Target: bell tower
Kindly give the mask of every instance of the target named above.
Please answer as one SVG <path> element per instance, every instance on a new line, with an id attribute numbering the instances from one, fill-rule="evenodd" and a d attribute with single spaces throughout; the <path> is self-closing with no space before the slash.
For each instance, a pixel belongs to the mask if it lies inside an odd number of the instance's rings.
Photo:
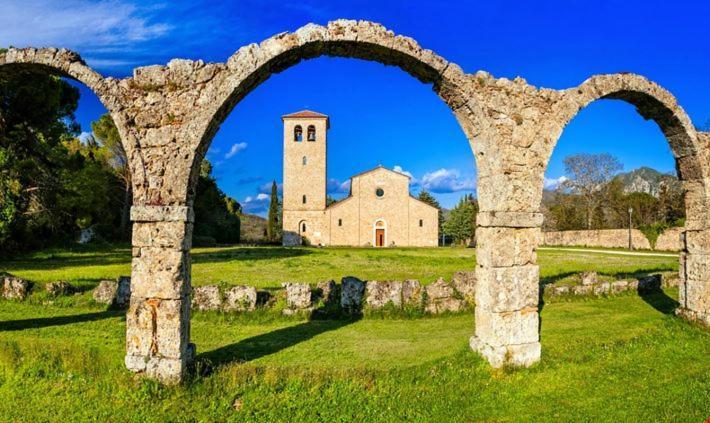
<path id="1" fill-rule="evenodd" d="M 288 236 L 299 235 L 301 239 L 307 234 L 310 242 L 317 242 L 313 238 L 320 237 L 320 219 L 314 212 L 324 212 L 326 208 L 326 181 L 327 131 L 329 127 L 329 119 L 327 115 L 307 110 L 282 116 L 284 133 L 283 188 L 283 201 L 284 245 L 290 245 L 301 243 L 295 239 L 286 241 Z"/>

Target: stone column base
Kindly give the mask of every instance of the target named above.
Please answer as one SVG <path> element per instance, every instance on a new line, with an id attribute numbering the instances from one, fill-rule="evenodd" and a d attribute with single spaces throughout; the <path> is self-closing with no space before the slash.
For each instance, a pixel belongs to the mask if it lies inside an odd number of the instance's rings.
<path id="1" fill-rule="evenodd" d="M 476 336 L 470 337 L 470 345 L 471 349 L 477 352 L 487 360 L 493 368 L 499 368 L 508 365 L 520 367 L 528 367 L 538 362 L 541 356 L 541 344 L 538 342 L 514 345 L 498 346 L 492 346 L 486 343 Z"/>
<path id="2" fill-rule="evenodd" d="M 124 361 L 128 370 L 138 373 L 142 373 L 151 378 L 167 384 L 175 384 L 183 381 L 187 373 L 187 368 L 192 362 L 196 354 L 196 349 L 195 344 L 188 344 L 187 354 L 180 358 L 173 358 L 154 356 L 126 355 Z"/>
<path id="3" fill-rule="evenodd" d="M 697 322 L 705 326 L 710 327 L 710 314 L 703 313 L 686 308 L 678 307 L 675 311 L 676 315 L 689 321 Z"/>

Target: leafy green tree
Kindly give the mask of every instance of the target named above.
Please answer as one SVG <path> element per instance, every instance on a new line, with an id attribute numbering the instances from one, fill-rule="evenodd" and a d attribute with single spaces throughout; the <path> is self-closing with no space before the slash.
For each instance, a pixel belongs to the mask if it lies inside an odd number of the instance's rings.
<path id="1" fill-rule="evenodd" d="M 120 231 L 123 236 L 127 236 L 129 231 L 130 219 L 130 208 L 132 204 L 132 191 L 131 174 L 126 153 L 120 138 L 118 130 L 109 113 L 103 115 L 96 121 L 91 124 L 93 135 L 99 142 L 109 152 L 109 165 L 115 172 L 121 182 L 123 193 L 123 199 L 121 205 Z"/>
<path id="2" fill-rule="evenodd" d="M 275 180 L 274 182 L 273 180 L 271 189 L 270 202 L 268 213 L 267 232 L 267 237 L 270 242 L 278 242 L 281 238 L 282 234 L 281 211 L 281 206 L 278 194 L 278 187 Z"/>
<path id="3" fill-rule="evenodd" d="M 240 222 L 241 207 L 238 202 L 221 191 L 212 175 L 212 165 L 204 158 L 201 164 L 194 202 L 195 222 L 193 237 L 195 245 L 201 245 L 205 246 L 217 243 L 238 243 L 240 239 Z"/>
<path id="4" fill-rule="evenodd" d="M 433 195 L 426 190 L 422 189 L 418 196 L 418 199 L 436 208 L 439 210 L 438 217 L 438 231 L 439 237 L 443 229 L 444 217 L 439 202 L 435 199 Z"/>
<path id="5" fill-rule="evenodd" d="M 448 219 L 444 222 L 443 227 L 444 233 L 452 237 L 455 243 L 462 244 L 470 244 L 474 240 L 476 220 L 476 215 L 478 211 L 478 204 L 470 193 L 461 198 L 458 204 L 450 211 Z"/>

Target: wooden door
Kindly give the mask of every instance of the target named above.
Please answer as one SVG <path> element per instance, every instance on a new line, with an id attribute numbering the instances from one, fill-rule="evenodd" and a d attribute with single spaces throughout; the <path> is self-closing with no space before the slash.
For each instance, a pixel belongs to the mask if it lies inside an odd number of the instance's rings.
<path id="1" fill-rule="evenodd" d="M 376 241 L 376 247 L 380 247 L 384 246 L 385 240 L 385 230 L 383 229 L 376 229 L 376 237 L 375 235 Z"/>

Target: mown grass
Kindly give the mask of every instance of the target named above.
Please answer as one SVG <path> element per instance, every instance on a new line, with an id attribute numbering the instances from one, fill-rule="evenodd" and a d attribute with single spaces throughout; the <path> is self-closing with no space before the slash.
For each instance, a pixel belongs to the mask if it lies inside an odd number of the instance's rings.
<path id="1" fill-rule="evenodd" d="M 92 306 L 67 308 L 0 301 L 0 421 L 377 421 L 704 421 L 710 414 L 710 336 L 708 331 L 672 316 L 675 292 L 639 296 L 630 294 L 610 298 L 565 300 L 545 304 L 542 313 L 543 361 L 532 368 L 493 370 L 466 346 L 473 329 L 473 316 L 463 315 L 408 320 L 392 319 L 334 320 L 318 321 L 196 313 L 193 317 L 192 337 L 198 347 L 198 374 L 182 387 L 166 387 L 131 375 L 122 368 L 125 322 L 120 312 L 108 312 Z"/>
<path id="2" fill-rule="evenodd" d="M 245 284 L 262 288 L 278 287 L 285 281 L 315 283 L 330 279 L 338 281 L 344 276 L 352 275 L 368 280 L 417 279 L 426 284 L 434 281 L 439 277 L 450 279 L 455 271 L 475 269 L 475 250 L 456 248 L 407 248 L 385 249 L 357 248 L 309 248 L 241 247 L 193 248 L 192 282 L 195 286 L 223 282 L 227 284 Z M 130 248 L 106 246 L 48 250 L 0 262 L 0 269 L 40 283 L 63 280 L 89 288 L 102 279 L 111 279 L 130 274 Z M 544 283 L 572 280 L 573 275 L 583 271 L 596 270 L 606 278 L 615 279 L 656 272 L 678 271 L 678 259 L 673 257 L 645 256 L 627 256 L 576 251 L 544 250 L 538 252 L 538 262 L 541 268 L 541 278 Z"/>

